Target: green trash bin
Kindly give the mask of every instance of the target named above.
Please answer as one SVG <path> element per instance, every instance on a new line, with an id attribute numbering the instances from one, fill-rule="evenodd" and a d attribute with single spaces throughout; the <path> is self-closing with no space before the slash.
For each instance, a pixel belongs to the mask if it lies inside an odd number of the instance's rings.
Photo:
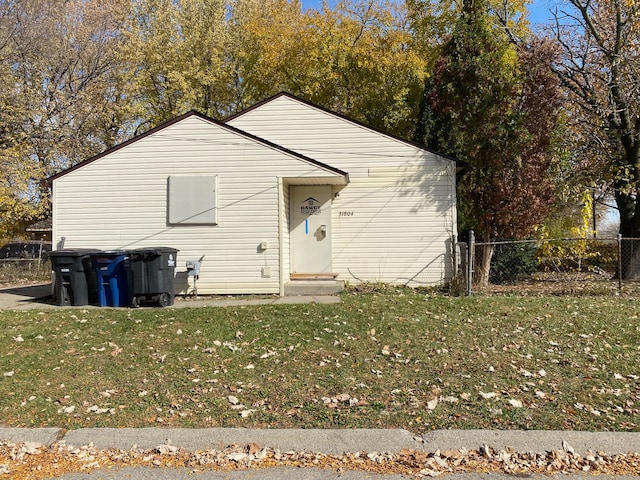
<path id="1" fill-rule="evenodd" d="M 173 305 L 175 296 L 175 290 L 174 279 L 177 255 L 178 250 L 171 247 L 147 247 L 128 251 L 132 283 L 132 305 L 137 307 L 146 303 L 163 307 Z"/>

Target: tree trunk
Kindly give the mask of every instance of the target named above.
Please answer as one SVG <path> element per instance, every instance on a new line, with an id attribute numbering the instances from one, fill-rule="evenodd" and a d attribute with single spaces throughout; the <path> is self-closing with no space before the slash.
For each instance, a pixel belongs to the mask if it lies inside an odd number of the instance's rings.
<path id="1" fill-rule="evenodd" d="M 618 277 L 627 280 L 640 280 L 640 238 L 634 238 L 628 239 L 623 238 L 621 246 L 621 259 L 620 263 L 621 271 L 617 273 Z"/>
<path id="2" fill-rule="evenodd" d="M 620 180 L 614 183 L 615 191 L 615 199 L 618 207 L 620 219 L 620 225 L 619 232 L 622 238 L 621 251 L 621 259 L 620 263 L 621 271 L 617 272 L 617 277 L 627 280 L 640 280 L 640 197 L 636 189 L 631 186 L 628 180 Z M 627 155 L 626 161 L 635 168 L 631 169 L 635 174 L 633 175 L 637 182 L 640 171 L 637 164 L 637 156 L 635 151 L 629 151 Z"/>
<path id="3" fill-rule="evenodd" d="M 636 220 L 637 216 L 635 212 L 637 201 L 632 196 L 616 192 L 616 200 L 620 214 L 620 227 L 619 232 L 622 237 L 620 265 L 621 271 L 617 272 L 617 277 L 626 280 L 636 280 L 640 279 L 640 232 L 636 225 Z"/>
<path id="4" fill-rule="evenodd" d="M 486 243 L 486 244 L 476 246 L 475 264 L 474 269 L 477 273 L 474 277 L 474 283 L 480 287 L 486 287 L 489 283 L 491 262 L 495 249 L 495 245 Z"/>

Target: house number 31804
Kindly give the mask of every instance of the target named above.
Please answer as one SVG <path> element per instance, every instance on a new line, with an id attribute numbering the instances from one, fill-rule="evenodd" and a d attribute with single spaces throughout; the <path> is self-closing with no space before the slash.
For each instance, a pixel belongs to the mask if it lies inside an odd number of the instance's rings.
<path id="1" fill-rule="evenodd" d="M 339 217 L 352 217 L 354 214 L 354 212 L 352 211 L 340 211 L 339 213 Z"/>

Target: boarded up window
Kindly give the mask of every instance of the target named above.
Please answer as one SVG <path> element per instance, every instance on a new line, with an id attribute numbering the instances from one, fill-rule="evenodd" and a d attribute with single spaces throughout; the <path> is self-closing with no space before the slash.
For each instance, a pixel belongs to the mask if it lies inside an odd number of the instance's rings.
<path id="1" fill-rule="evenodd" d="M 207 224 L 214 225 L 218 224 L 217 213 L 217 175 L 199 175 L 197 176 L 171 176 L 168 180 L 168 213 L 169 223 L 182 225 L 193 224 Z"/>

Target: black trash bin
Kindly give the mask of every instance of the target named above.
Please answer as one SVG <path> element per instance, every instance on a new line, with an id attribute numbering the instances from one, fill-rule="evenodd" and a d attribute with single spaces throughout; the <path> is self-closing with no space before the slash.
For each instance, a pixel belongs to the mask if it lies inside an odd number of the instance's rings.
<path id="1" fill-rule="evenodd" d="M 148 247 L 129 251 L 132 280 L 132 306 L 139 306 L 145 303 L 151 303 L 161 307 L 173 305 L 175 296 L 174 277 L 178 250 L 170 247 Z"/>
<path id="2" fill-rule="evenodd" d="M 122 307 L 131 305 L 131 272 L 129 264 L 129 253 L 122 250 L 113 250 L 111 251 L 103 251 L 96 253 L 90 255 L 93 268 L 96 274 L 96 278 L 98 298 L 98 305 L 103 307 L 108 306 Z"/>
<path id="3" fill-rule="evenodd" d="M 61 306 L 80 306 L 95 303 L 97 299 L 96 276 L 91 263 L 90 255 L 99 251 L 94 249 L 63 249 L 50 252 L 49 257 L 52 263 L 52 268 L 55 274 L 54 283 L 54 295 L 57 304 Z"/>

